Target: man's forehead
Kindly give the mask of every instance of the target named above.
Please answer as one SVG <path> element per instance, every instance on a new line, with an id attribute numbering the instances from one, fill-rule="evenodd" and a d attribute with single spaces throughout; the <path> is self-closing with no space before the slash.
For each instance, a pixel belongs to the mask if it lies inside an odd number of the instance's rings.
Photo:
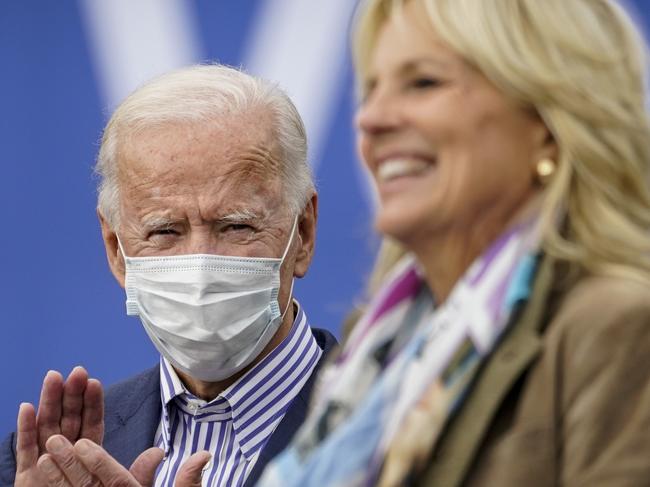
<path id="1" fill-rule="evenodd" d="M 227 115 L 213 121 L 201 122 L 169 122 L 130 132 L 119 138 L 118 161 L 120 171 L 165 175 L 175 172 L 187 173 L 197 168 L 212 173 L 222 173 L 244 178 L 257 174 L 265 177 L 278 174 L 280 170 L 280 149 L 270 117 L 264 113 L 244 112 L 246 113 Z"/>

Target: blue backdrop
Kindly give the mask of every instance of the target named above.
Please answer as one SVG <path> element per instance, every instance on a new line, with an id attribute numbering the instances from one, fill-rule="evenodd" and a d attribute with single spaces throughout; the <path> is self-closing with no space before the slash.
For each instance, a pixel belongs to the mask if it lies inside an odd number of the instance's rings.
<path id="1" fill-rule="evenodd" d="M 254 72 L 277 80 L 296 100 L 305 117 L 312 145 L 311 157 L 320 193 L 320 217 L 316 257 L 307 278 L 296 284 L 296 293 L 313 323 L 337 333 L 343 316 L 361 292 L 369 267 L 374 243 L 369 216 L 371 206 L 354 150 L 352 81 L 346 43 L 352 0 L 307 1 L 303 0 L 138 0 L 88 0 L 70 1 L 7 0 L 0 3 L 0 58 L 3 67 L 0 79 L 0 141 L 3 175 L 0 179 L 1 268 L 0 291 L 0 358 L 3 399 L 0 403 L 0 438 L 13 429 L 19 402 L 37 400 L 42 378 L 50 368 L 66 373 L 80 363 L 107 386 L 157 362 L 157 355 L 136 318 L 125 317 L 124 293 L 109 274 L 95 212 L 95 182 L 91 174 L 102 128 L 112 108 L 125 93 L 150 76 L 185 63 L 213 60 L 244 67 Z M 650 23 L 647 0 L 629 2 L 641 22 Z"/>

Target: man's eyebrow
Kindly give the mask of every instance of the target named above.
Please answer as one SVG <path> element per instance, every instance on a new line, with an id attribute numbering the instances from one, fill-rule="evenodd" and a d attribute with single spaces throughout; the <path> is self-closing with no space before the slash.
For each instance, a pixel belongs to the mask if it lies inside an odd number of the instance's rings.
<path id="1" fill-rule="evenodd" d="M 179 222 L 169 217 L 160 215 L 158 216 L 145 217 L 141 222 L 141 226 L 146 229 L 152 229 L 167 228 Z"/>
<path id="2" fill-rule="evenodd" d="M 214 221 L 221 223 L 237 223 L 258 221 L 266 219 L 266 213 L 263 209 L 259 211 L 246 208 L 241 209 L 237 209 L 216 217 Z M 143 218 L 139 225 L 146 231 L 169 228 L 184 221 L 183 219 L 177 219 L 162 215 L 158 215 Z"/>
<path id="3" fill-rule="evenodd" d="M 223 215 L 218 218 L 218 221 L 226 223 L 229 222 L 242 222 L 260 220 L 265 216 L 263 214 L 261 215 L 257 212 L 251 209 L 239 209 Z"/>

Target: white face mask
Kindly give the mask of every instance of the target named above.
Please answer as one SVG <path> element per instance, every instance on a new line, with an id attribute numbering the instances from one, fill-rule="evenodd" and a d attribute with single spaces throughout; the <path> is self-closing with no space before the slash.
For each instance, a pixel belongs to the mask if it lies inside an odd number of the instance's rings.
<path id="1" fill-rule="evenodd" d="M 257 357 L 275 335 L 291 303 L 291 297 L 282 315 L 279 308 L 280 269 L 293 240 L 298 218 L 295 218 L 289 241 L 281 258 L 254 258 L 199 254 L 155 257 L 127 257 L 119 243 L 125 262 L 125 279 L 127 315 L 137 315 L 158 351 L 178 369 L 196 379 L 213 382 L 223 380 L 242 370 Z"/>

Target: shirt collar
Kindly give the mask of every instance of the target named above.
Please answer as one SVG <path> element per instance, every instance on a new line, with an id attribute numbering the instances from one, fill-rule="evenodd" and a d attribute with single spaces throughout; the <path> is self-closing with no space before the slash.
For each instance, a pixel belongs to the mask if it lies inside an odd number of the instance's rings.
<path id="1" fill-rule="evenodd" d="M 258 432 L 260 411 L 268 411 L 277 407 L 283 396 L 268 394 L 269 389 L 276 390 L 289 390 L 295 381 L 309 376 L 322 352 L 318 346 L 309 326 L 306 315 L 296 300 L 297 311 L 292 327 L 286 338 L 262 360 L 214 399 L 208 402 L 198 398 L 188 391 L 166 358 L 161 357 L 160 364 L 162 412 L 163 426 L 162 430 L 163 446 L 168 449 L 171 409 L 175 407 L 193 416 L 195 421 L 207 422 L 218 421 L 232 421 L 235 434 L 243 454 L 247 457 L 254 456 L 268 438 L 259 438 Z M 283 416 L 284 410 L 276 412 L 278 423 Z M 316 358 L 308 360 L 307 356 Z M 255 436 L 255 442 L 250 441 Z"/>

